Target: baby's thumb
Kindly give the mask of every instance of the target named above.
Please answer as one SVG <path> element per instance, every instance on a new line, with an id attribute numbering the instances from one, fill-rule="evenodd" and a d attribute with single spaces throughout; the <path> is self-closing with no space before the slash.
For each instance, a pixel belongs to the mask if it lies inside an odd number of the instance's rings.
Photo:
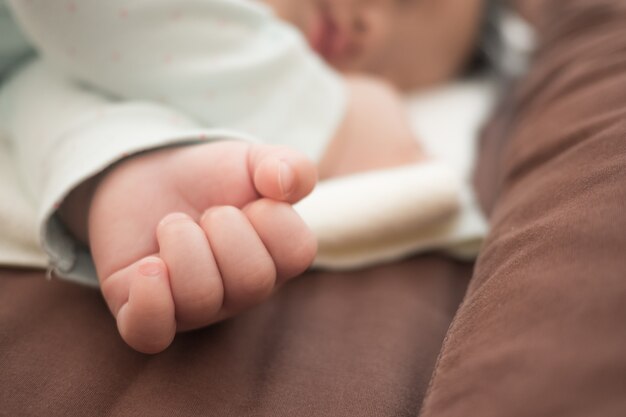
<path id="1" fill-rule="evenodd" d="M 279 201 L 295 203 L 310 193 L 313 189 L 317 181 L 317 169 L 314 163 L 298 152 L 287 148 L 264 145 L 254 145 L 250 148 L 249 161 L 249 168 L 256 190 L 261 196 Z"/>

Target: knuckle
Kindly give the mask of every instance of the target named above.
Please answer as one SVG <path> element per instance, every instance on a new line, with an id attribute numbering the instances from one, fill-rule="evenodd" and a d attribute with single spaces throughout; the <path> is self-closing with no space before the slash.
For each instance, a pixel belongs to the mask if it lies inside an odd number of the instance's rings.
<path id="1" fill-rule="evenodd" d="M 193 221 L 191 217 L 183 213 L 172 213 L 167 215 L 158 223 L 157 228 L 157 233 L 160 235 L 166 235 L 171 233 L 175 234 L 188 227 Z"/>
<path id="2" fill-rule="evenodd" d="M 312 232 L 308 231 L 295 241 L 290 247 L 291 252 L 288 257 L 291 261 L 285 264 L 282 269 L 280 275 L 282 279 L 288 279 L 299 275 L 308 269 L 314 260 L 317 253 L 317 240 Z"/>
<path id="3" fill-rule="evenodd" d="M 270 199 L 264 198 L 258 200 L 251 204 L 246 208 L 246 213 L 249 218 L 262 218 L 266 217 L 271 214 L 271 211 L 277 207 L 283 206 L 287 206 L 287 203 L 279 202 Z"/>
<path id="4" fill-rule="evenodd" d="M 233 206 L 216 206 L 208 209 L 204 212 L 200 220 L 200 223 L 203 228 L 208 229 L 215 227 L 215 225 L 225 224 L 225 222 L 234 217 L 237 217 L 241 215 L 239 209 Z"/>
<path id="5" fill-rule="evenodd" d="M 248 265 L 247 272 L 242 277 L 242 294 L 244 298 L 255 301 L 267 297 L 272 291 L 274 287 L 276 276 L 275 266 L 269 256 L 264 256 L 252 262 Z"/>

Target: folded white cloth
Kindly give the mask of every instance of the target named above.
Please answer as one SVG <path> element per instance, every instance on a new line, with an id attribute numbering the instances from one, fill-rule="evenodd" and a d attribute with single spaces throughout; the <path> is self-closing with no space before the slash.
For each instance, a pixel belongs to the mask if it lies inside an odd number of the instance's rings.
<path id="1" fill-rule="evenodd" d="M 355 268 L 393 259 L 418 250 L 430 249 L 435 242 L 441 243 L 440 229 L 460 208 L 461 181 L 453 170 L 443 163 L 435 161 L 370 172 L 329 180 L 319 185 L 313 193 L 294 207 L 318 238 L 318 254 L 313 265 L 328 268 Z"/>
<path id="2" fill-rule="evenodd" d="M 294 207 L 317 236 L 319 247 L 314 266 L 329 269 L 344 269 L 357 268 L 398 259 L 414 253 L 439 250 L 461 258 L 473 258 L 477 253 L 489 227 L 476 201 L 471 182 L 479 130 L 491 107 L 495 91 L 493 82 L 486 77 L 461 81 L 425 92 L 408 96 L 406 102 L 411 121 L 419 141 L 433 159 L 425 163 L 349 176 L 322 182 L 310 196 Z"/>

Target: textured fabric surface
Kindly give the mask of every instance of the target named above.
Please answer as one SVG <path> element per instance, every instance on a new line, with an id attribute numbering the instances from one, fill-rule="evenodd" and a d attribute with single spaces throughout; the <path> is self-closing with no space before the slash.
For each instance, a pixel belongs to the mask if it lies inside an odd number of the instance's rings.
<path id="1" fill-rule="evenodd" d="M 491 212 L 492 230 L 482 249 L 468 293 L 448 333 L 422 413 L 422 417 L 491 416 L 626 416 L 626 127 L 626 1 L 587 0 L 553 1 L 532 1 L 542 40 L 533 70 L 501 107 L 501 113 L 487 130 L 476 179 L 484 208 Z"/>
<path id="2" fill-rule="evenodd" d="M 400 416 L 417 414 L 444 336 L 471 274 L 472 265 L 453 262 L 442 257 L 423 256 L 413 260 L 359 272 L 347 273 L 309 273 L 291 282 L 266 303 L 237 318 L 209 328 L 179 336 L 168 350 L 156 356 L 141 355 L 126 347 L 117 334 L 114 322 L 97 291 L 58 280 L 46 281 L 42 272 L 26 272 L 3 270 L 0 274 L 0 416 L 317 416 Z"/>

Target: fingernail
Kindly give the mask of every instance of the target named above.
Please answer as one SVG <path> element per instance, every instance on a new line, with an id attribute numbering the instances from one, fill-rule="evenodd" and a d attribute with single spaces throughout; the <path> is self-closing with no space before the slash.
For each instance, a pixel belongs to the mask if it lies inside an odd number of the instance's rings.
<path id="1" fill-rule="evenodd" d="M 279 167 L 279 183 L 281 192 L 283 196 L 288 196 L 293 190 L 295 186 L 295 175 L 293 170 L 289 164 L 281 160 Z"/>
<path id="2" fill-rule="evenodd" d="M 161 225 L 165 225 L 172 222 L 179 220 L 188 219 L 190 218 L 187 214 L 179 212 L 175 212 L 165 216 L 160 222 Z"/>
<path id="3" fill-rule="evenodd" d="M 161 275 L 162 270 L 161 261 L 157 259 L 153 258 L 149 258 L 141 262 L 138 269 L 141 275 L 148 277 Z"/>

